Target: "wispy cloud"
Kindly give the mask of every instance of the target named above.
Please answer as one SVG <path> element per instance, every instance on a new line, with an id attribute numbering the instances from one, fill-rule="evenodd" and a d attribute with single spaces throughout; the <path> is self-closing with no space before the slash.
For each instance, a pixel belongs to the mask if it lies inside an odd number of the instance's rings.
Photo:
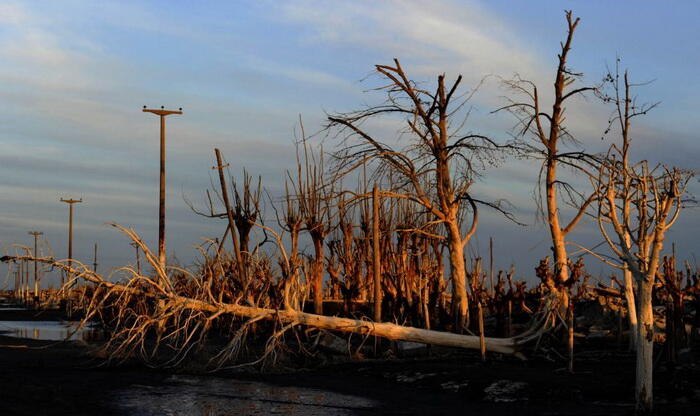
<path id="1" fill-rule="evenodd" d="M 454 2 L 450 1 L 427 2 L 410 0 L 390 0 L 381 2 L 367 1 L 352 2 L 296 1 L 283 3 L 281 18 L 308 26 L 307 41 L 355 47 L 378 51 L 387 56 L 403 58 L 414 64 L 422 75 L 432 75 L 445 71 L 445 67 L 462 72 L 473 80 L 477 80 L 487 74 L 520 72 L 534 77 L 539 74 L 537 56 L 530 47 L 509 29 L 508 22 L 491 14 L 475 2 L 469 1 Z"/>

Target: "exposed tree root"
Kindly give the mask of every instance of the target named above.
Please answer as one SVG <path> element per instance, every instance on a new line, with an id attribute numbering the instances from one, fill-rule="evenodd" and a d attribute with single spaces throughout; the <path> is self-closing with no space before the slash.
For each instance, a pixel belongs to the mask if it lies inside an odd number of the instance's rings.
<path id="1" fill-rule="evenodd" d="M 278 320 L 285 324 L 303 325 L 340 332 L 376 336 L 392 340 L 397 340 L 460 348 L 480 350 L 480 336 L 464 335 L 430 330 L 387 323 L 379 323 L 363 320 L 319 315 L 286 309 L 279 310 L 232 304 L 212 303 L 164 292 L 157 294 L 140 290 L 132 285 L 119 284 L 106 281 L 100 276 L 87 269 L 79 270 L 75 268 L 70 269 L 62 263 L 47 259 L 37 259 L 71 272 L 75 276 L 97 284 L 109 290 L 113 294 L 123 293 L 151 298 L 157 298 L 161 306 L 170 309 L 188 310 L 207 313 L 212 317 L 228 314 L 255 320 Z M 485 337 L 486 351 L 508 354 L 517 354 L 525 344 L 538 338 L 553 325 L 547 309 L 552 310 L 550 305 L 524 334 L 508 338 Z M 24 260 L 24 257 L 15 257 L 14 260 Z M 35 259 L 27 257 L 30 261 Z"/>
<path id="2" fill-rule="evenodd" d="M 41 262 L 50 264 L 69 273 L 73 277 L 62 290 L 75 286 L 78 281 L 91 282 L 90 290 L 72 290 L 82 295 L 81 302 L 85 315 L 84 322 L 100 317 L 109 308 L 114 315 L 111 320 L 114 329 L 108 345 L 111 358 L 124 358 L 139 355 L 148 361 L 156 361 L 156 355 L 163 345 L 169 347 L 170 358 L 160 366 L 175 366 L 180 364 L 190 351 L 204 344 L 205 337 L 215 320 L 226 315 L 244 319 L 244 323 L 238 323 L 228 344 L 209 362 L 219 369 L 234 360 L 245 343 L 246 333 L 253 323 L 264 320 L 277 322 L 277 327 L 268 339 L 262 360 L 275 354 L 275 347 L 285 332 L 299 325 L 339 332 L 381 337 L 391 340 L 408 341 L 450 347 L 479 350 L 481 346 L 480 337 L 363 320 L 307 313 L 292 309 L 278 309 L 223 302 L 220 297 L 211 293 L 212 281 L 199 277 L 196 284 L 198 289 L 183 296 L 157 260 L 134 232 L 115 225 L 140 245 L 155 270 L 153 277 L 139 275 L 133 269 L 125 268 L 131 275 L 127 281 L 119 284 L 109 281 L 80 263 L 73 260 L 72 265 L 49 258 L 35 258 Z M 524 358 L 520 352 L 525 344 L 538 339 L 556 324 L 556 308 L 553 300 L 548 300 L 533 320 L 530 329 L 519 335 L 508 338 L 485 338 L 486 351 L 514 355 Z M 5 256 L 2 261 L 35 261 L 33 257 L 17 257 Z"/>

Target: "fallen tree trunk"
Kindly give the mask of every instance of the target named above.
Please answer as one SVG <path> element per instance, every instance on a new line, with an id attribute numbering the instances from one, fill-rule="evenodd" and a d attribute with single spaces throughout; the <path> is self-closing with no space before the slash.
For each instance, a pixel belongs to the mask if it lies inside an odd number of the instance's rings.
<path id="1" fill-rule="evenodd" d="M 74 280 L 81 278 L 115 292 L 123 292 L 157 300 L 161 305 L 210 313 L 214 316 L 229 314 L 239 317 L 255 319 L 278 320 L 284 324 L 299 324 L 327 330 L 371 336 L 377 336 L 392 340 L 398 340 L 450 347 L 479 350 L 481 346 L 480 336 L 458 334 L 378 322 L 313 314 L 290 309 L 271 309 L 224 303 L 212 303 L 181 296 L 165 290 L 158 292 L 147 292 L 134 287 L 104 280 L 101 276 L 84 266 L 81 270 L 47 258 L 4 256 L 0 260 L 5 262 L 26 260 L 43 262 L 62 269 L 70 273 Z M 550 314 L 546 312 L 537 320 L 533 321 L 532 327 L 527 331 L 515 337 L 507 338 L 485 338 L 486 350 L 499 353 L 520 355 L 519 351 L 522 345 L 541 336 L 549 328 Z M 554 310 L 547 306 L 546 311 Z M 70 287 L 71 281 L 66 286 Z"/>
<path id="2" fill-rule="evenodd" d="M 307 313 L 294 310 L 278 310 L 229 304 L 213 305 L 202 301 L 183 298 L 171 300 L 177 302 L 183 302 L 185 308 L 209 312 L 213 314 L 227 313 L 241 317 L 271 319 L 277 319 L 284 323 L 294 323 L 328 330 L 372 336 L 377 336 L 392 340 L 408 341 L 434 345 L 480 350 L 480 337 L 430 330 L 387 323 L 381 323 L 347 318 L 326 316 Z M 539 331 L 533 331 L 524 336 L 509 338 L 485 338 L 486 350 L 506 354 L 516 354 L 523 343 L 539 335 Z"/>

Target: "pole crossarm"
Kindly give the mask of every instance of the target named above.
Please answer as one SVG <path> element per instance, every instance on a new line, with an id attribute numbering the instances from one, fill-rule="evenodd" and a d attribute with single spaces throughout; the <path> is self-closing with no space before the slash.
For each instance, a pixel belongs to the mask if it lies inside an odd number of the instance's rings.
<path id="1" fill-rule="evenodd" d="M 148 108 L 144 107 L 141 111 L 151 113 L 161 116 L 166 116 L 174 114 L 179 114 L 177 115 L 183 114 L 182 110 L 181 109 L 177 110 L 173 110 L 157 109 Z"/>
<path id="2" fill-rule="evenodd" d="M 60 201 L 63 202 L 70 204 L 80 203 L 83 202 L 82 198 L 78 200 L 74 199 L 67 199 L 61 198 Z"/>

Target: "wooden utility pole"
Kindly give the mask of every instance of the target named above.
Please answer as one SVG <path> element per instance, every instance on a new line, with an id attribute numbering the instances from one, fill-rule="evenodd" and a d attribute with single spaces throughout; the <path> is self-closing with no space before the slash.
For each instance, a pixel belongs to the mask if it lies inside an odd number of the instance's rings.
<path id="1" fill-rule="evenodd" d="M 20 301 L 23 300 L 23 293 L 24 281 L 23 283 L 24 275 L 24 266 L 25 262 L 26 261 L 22 260 L 19 262 L 18 271 L 18 285 L 17 296 Z"/>
<path id="2" fill-rule="evenodd" d="M 158 252 L 160 266 L 165 270 L 166 262 L 165 239 L 165 201 L 166 197 L 165 186 L 165 141 L 165 118 L 169 115 L 178 114 L 182 114 L 182 107 L 177 110 L 165 110 L 163 106 L 159 109 L 150 109 L 144 106 L 142 111 L 155 114 L 160 117 L 160 177 L 159 200 L 159 229 Z"/>
<path id="3" fill-rule="evenodd" d="M 93 268 L 93 272 L 97 273 L 97 267 L 98 265 L 97 260 L 97 256 L 98 246 L 96 242 L 94 245 L 94 249 Z"/>
<path id="4" fill-rule="evenodd" d="M 34 296 L 38 297 L 39 295 L 38 263 L 37 263 L 36 259 L 38 256 L 38 236 L 43 235 L 43 232 L 32 231 L 27 234 L 34 236 L 34 248 L 33 257 L 35 258 L 34 263 Z"/>
<path id="5" fill-rule="evenodd" d="M 24 298 L 24 270 L 26 262 L 26 261 L 22 260 L 19 264 L 18 280 L 19 282 L 18 296 L 21 302 Z"/>
<path id="6" fill-rule="evenodd" d="M 72 261 L 73 257 L 72 254 L 73 232 L 73 206 L 74 204 L 83 202 L 82 198 L 78 200 L 74 199 L 65 199 L 61 198 L 60 201 L 69 204 L 69 228 L 68 251 L 68 270 L 70 270 L 72 266 Z M 66 279 L 62 277 L 62 285 L 66 284 Z M 70 281 L 70 272 L 67 272 L 67 280 Z"/>
<path id="7" fill-rule="evenodd" d="M 15 276 L 14 295 L 15 299 L 19 299 L 20 279 L 20 273 L 21 263 L 17 264 L 15 264 L 15 270 L 14 272 Z"/>
<path id="8" fill-rule="evenodd" d="M 381 283 L 381 270 L 380 235 L 379 212 L 380 198 L 377 184 L 375 184 L 373 188 L 373 260 L 374 294 L 374 322 L 381 322 L 381 304 L 382 300 Z"/>
<path id="9" fill-rule="evenodd" d="M 139 250 L 139 246 L 137 243 L 133 242 L 129 244 L 134 247 L 136 251 L 136 255 L 137 273 L 139 275 L 141 275 L 141 267 Z"/>
<path id="10" fill-rule="evenodd" d="M 30 284 L 29 279 L 30 281 L 29 272 L 29 265 L 28 260 L 25 260 L 25 270 L 24 291 L 24 297 L 25 305 L 27 305 L 29 301 L 29 290 Z"/>

